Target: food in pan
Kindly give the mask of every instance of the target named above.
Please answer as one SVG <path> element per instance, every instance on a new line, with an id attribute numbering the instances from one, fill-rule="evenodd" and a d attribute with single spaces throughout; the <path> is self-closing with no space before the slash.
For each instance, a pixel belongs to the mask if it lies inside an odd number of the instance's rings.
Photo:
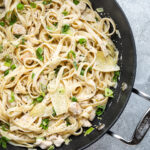
<path id="1" fill-rule="evenodd" d="M 113 92 L 110 88 L 116 86 L 120 68 L 117 64 L 118 58 L 118 52 L 110 37 L 116 32 L 116 26 L 113 20 L 109 18 L 101 18 L 96 11 L 93 10 L 91 3 L 87 0 L 38 0 L 34 1 L 30 0 L 4 0 L 5 9 L 0 13 L 0 109 L 0 133 L 1 137 L 0 142 L 3 148 L 6 148 L 6 141 L 14 145 L 32 148 L 38 146 L 43 149 L 53 149 L 54 146 L 59 147 L 72 135 L 79 136 L 83 131 L 83 127 L 89 128 L 84 135 L 90 134 L 94 129 L 91 122 L 96 115 L 101 116 L 106 106 L 109 97 L 113 97 Z M 103 10 L 98 8 L 98 11 Z"/>

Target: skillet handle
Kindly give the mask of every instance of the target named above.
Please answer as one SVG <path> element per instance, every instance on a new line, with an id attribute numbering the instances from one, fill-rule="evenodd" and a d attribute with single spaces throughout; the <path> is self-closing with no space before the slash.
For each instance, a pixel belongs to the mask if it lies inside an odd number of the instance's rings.
<path id="1" fill-rule="evenodd" d="M 129 145 L 136 145 L 140 143 L 146 134 L 150 127 L 150 107 L 145 114 L 139 122 L 134 132 L 131 140 L 126 140 L 122 137 L 114 133 L 114 132 L 110 131 L 106 132 L 111 136 L 114 137 L 119 140 Z M 149 101 L 150 101 L 150 96 L 138 90 L 133 88 L 133 92 L 138 95 Z"/>

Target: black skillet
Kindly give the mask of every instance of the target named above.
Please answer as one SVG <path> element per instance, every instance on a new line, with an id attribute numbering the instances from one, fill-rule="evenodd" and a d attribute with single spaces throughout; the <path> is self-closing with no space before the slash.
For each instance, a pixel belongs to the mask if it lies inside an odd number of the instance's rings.
<path id="1" fill-rule="evenodd" d="M 87 147 L 91 144 L 95 142 L 99 139 L 106 133 L 110 134 L 112 136 L 117 138 L 125 143 L 130 144 L 137 144 L 141 141 L 148 130 L 150 126 L 150 109 L 149 109 L 139 123 L 133 135 L 133 139 L 130 141 L 126 141 L 121 137 L 115 134 L 109 130 L 115 122 L 116 122 L 123 111 L 127 103 L 132 92 L 132 91 L 137 94 L 149 100 L 150 100 L 149 96 L 133 88 L 135 78 L 136 70 L 136 50 L 134 40 L 130 26 L 123 12 L 115 0 L 91 0 L 94 9 L 99 8 L 104 8 L 105 12 L 103 16 L 111 17 L 115 22 L 121 34 L 121 38 L 120 40 L 116 34 L 112 38 L 115 43 L 117 48 L 118 48 L 120 54 L 119 58 L 123 58 L 119 60 L 119 64 L 121 67 L 121 74 L 117 89 L 115 89 L 115 94 L 114 98 L 110 100 L 107 106 L 107 108 L 104 114 L 103 114 L 101 122 L 105 124 L 105 128 L 102 129 L 104 130 L 99 131 L 95 129 L 91 134 L 85 137 L 83 134 L 77 137 L 73 136 L 71 138 L 72 140 L 68 146 L 67 147 L 65 144 L 61 147 L 56 149 L 61 150 L 79 150 L 83 149 Z M 16 147 L 10 145 L 9 144 L 7 150 L 26 150 L 26 148 Z M 124 91 L 122 91 L 121 87 L 123 82 L 125 82 L 128 86 L 128 88 Z M 96 118 L 93 122 L 94 125 L 98 125 L 100 121 Z"/>

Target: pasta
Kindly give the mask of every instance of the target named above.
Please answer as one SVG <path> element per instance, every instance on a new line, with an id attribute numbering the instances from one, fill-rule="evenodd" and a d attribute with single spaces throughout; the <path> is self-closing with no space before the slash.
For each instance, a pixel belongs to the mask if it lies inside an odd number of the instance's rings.
<path id="1" fill-rule="evenodd" d="M 101 115 L 101 112 L 97 112 L 98 109 L 106 105 L 109 97 L 113 97 L 113 92 L 109 87 L 115 87 L 120 68 L 117 64 L 118 60 L 118 52 L 110 37 L 116 32 L 116 27 L 114 21 L 110 18 L 101 18 L 96 11 L 93 10 L 91 3 L 87 0 L 35 0 L 4 0 L 5 9 L 1 11 L 0 16 L 0 108 L 0 135 L 9 139 L 12 145 L 26 147 L 30 148 L 38 146 L 45 150 L 54 144 L 58 148 L 69 136 L 73 135 L 77 136 L 83 133 L 83 127 L 92 127 L 91 121 L 95 118 L 96 114 Z"/>

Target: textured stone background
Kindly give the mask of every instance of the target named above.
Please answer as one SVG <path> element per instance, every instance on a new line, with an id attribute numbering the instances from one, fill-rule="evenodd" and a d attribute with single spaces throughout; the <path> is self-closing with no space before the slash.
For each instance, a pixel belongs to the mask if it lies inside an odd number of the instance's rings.
<path id="1" fill-rule="evenodd" d="M 137 51 L 137 72 L 135 84 L 135 88 L 137 88 L 149 94 L 150 94 L 150 0 L 116 0 L 120 5 L 124 11 L 130 23 L 135 39 Z M 133 93 L 128 104 L 120 118 L 112 128 L 111 130 L 127 139 L 130 139 L 136 126 L 138 122 L 142 116 L 150 106 L 150 102 L 147 101 L 141 98 L 134 94 Z M 139 145 L 135 146 L 129 146 L 113 138 L 108 135 L 104 135 L 100 140 L 85 150 L 150 150 L 150 129 L 149 131 L 143 140 Z"/>

